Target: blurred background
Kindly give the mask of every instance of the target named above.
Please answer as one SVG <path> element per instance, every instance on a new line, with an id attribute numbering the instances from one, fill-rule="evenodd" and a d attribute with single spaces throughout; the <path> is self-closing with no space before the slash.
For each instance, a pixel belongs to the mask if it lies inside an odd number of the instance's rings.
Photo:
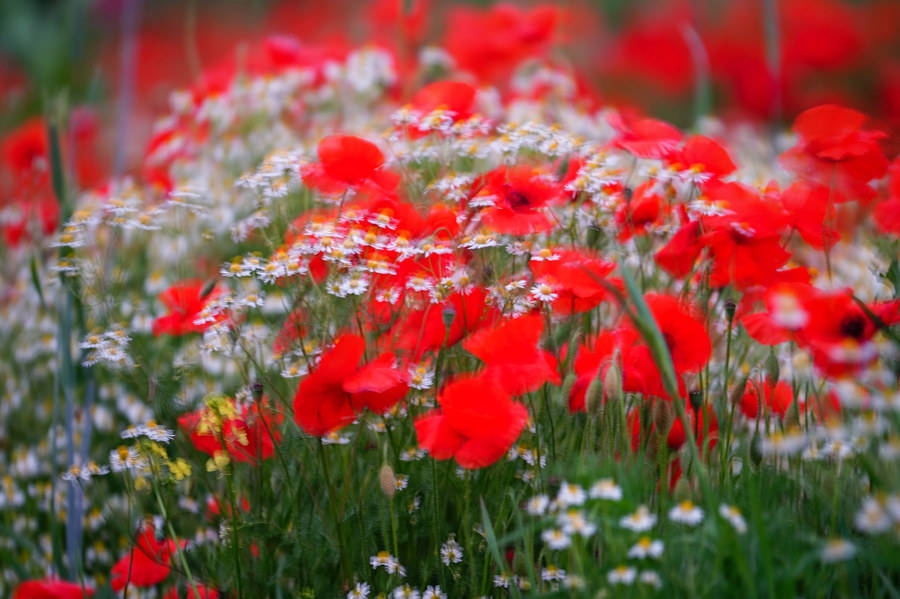
<path id="1" fill-rule="evenodd" d="M 900 2 L 893 0 L 573 0 L 565 2 L 505 4 L 432 0 L 319 1 L 289 0 L 0 0 L 0 137 L 47 110 L 49 99 L 63 96 L 69 107 L 89 107 L 78 116 L 86 130 L 109 131 L 127 106 L 129 145 L 139 152 L 150 136 L 152 117 L 165 111 L 170 91 L 177 88 L 213 90 L 237 70 L 247 68 L 256 47 L 275 34 L 298 38 L 309 61 L 344 57 L 354 45 L 375 44 L 391 50 L 401 73 L 404 60 L 426 48 L 440 48 L 483 83 L 494 85 L 505 95 L 516 91 L 497 74 L 508 71 L 509 63 L 539 46 L 550 63 L 578 73 L 579 95 L 599 105 L 626 107 L 688 127 L 701 114 L 780 125 L 807 107 L 828 102 L 855 107 L 874 117 L 882 129 L 896 131 L 900 122 Z"/>

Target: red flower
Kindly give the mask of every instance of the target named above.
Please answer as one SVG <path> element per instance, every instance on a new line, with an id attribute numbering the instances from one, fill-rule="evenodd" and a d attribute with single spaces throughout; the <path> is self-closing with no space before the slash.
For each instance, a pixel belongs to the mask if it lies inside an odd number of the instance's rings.
<path id="1" fill-rule="evenodd" d="M 383 154 L 375 144 L 359 137 L 347 135 L 332 135 L 322 139 L 318 145 L 317 152 L 320 163 L 305 166 L 302 171 L 303 180 L 308 185 L 326 193 L 341 194 L 349 187 L 367 187 L 383 192 L 393 190 L 400 180 L 395 176 L 381 169 L 385 160 Z"/>
<path id="2" fill-rule="evenodd" d="M 625 241 L 635 234 L 643 234 L 647 225 L 654 223 L 659 218 L 662 200 L 657 193 L 651 193 L 655 182 L 649 181 L 635 188 L 631 198 L 622 204 L 616 212 L 615 219 L 620 228 L 619 240 Z"/>
<path id="3" fill-rule="evenodd" d="M 676 297 L 659 294 L 646 294 L 644 299 L 655 319 L 670 352 L 676 373 L 697 372 L 707 363 L 711 355 L 711 342 L 704 324 L 696 317 L 692 308 Z"/>
<path id="4" fill-rule="evenodd" d="M 345 334 L 337 339 L 334 347 L 322 356 L 316 369 L 300 382 L 293 403 L 295 421 L 307 434 L 321 436 L 347 425 L 355 419 L 356 414 L 350 401 L 350 394 L 343 390 L 343 384 L 348 375 L 355 371 L 364 354 L 365 342 L 359 335 Z"/>
<path id="5" fill-rule="evenodd" d="M 346 334 L 338 338 L 333 348 L 322 357 L 315 371 L 309 374 L 299 385 L 294 400 L 294 420 L 308 434 L 321 436 L 347 425 L 356 418 L 356 413 L 365 408 L 380 414 L 386 412 L 408 392 L 408 372 L 395 366 L 395 356 L 389 353 L 384 354 L 358 369 L 357 367 L 365 352 L 365 341 L 360 335 Z"/>
<path id="6" fill-rule="evenodd" d="M 456 379 L 444 387 L 438 397 L 441 410 L 435 410 L 416 420 L 415 425 L 419 445 L 430 452 L 433 458 L 443 460 L 453 457 L 464 468 L 473 469 L 489 466 L 501 458 L 518 438 L 528 419 L 528 412 L 524 405 L 512 401 L 509 395 L 494 381 L 478 375 L 470 375 Z"/>
<path id="7" fill-rule="evenodd" d="M 699 135 L 695 135 L 688 139 L 681 151 L 681 159 L 686 167 L 694 169 L 698 172 L 707 173 L 720 177 L 730 174 L 737 170 L 726 149 L 712 139 Z"/>
<path id="8" fill-rule="evenodd" d="M 889 169 L 890 175 L 888 193 L 888 198 L 878 203 L 874 210 L 874 218 L 877 226 L 882 232 L 894 234 L 896 236 L 900 236 L 900 157 L 894 160 Z"/>
<path id="9" fill-rule="evenodd" d="M 111 585 L 114 591 L 120 591 L 127 585 L 139 587 L 153 586 L 166 578 L 169 574 L 171 557 L 176 547 L 174 541 L 157 541 L 155 534 L 155 528 L 148 524 L 140 535 L 134 548 L 114 565 L 111 571 Z"/>
<path id="10" fill-rule="evenodd" d="M 538 347 L 545 323 L 538 313 L 503 321 L 490 329 L 483 329 L 473 334 L 463 343 L 463 347 L 483 361 L 487 365 L 482 375 L 485 379 L 494 381 L 504 390 L 514 396 L 538 390 L 546 381 L 558 385 L 562 382 L 555 366 L 556 360 L 553 355 Z"/>
<path id="11" fill-rule="evenodd" d="M 450 111 L 454 121 L 465 119 L 471 116 L 476 92 L 475 88 L 468 83 L 457 81 L 439 81 L 430 84 L 419 90 L 414 97 L 412 103 L 415 109 L 422 113 L 427 114 L 439 108 Z"/>
<path id="12" fill-rule="evenodd" d="M 89 587 L 83 589 L 81 584 L 51 579 L 45 580 L 32 580 L 23 582 L 17 587 L 13 593 L 12 599 L 80 599 L 83 597 L 89 597 L 94 595 L 94 590 Z"/>
<path id="13" fill-rule="evenodd" d="M 780 381 L 774 387 L 767 381 L 754 382 L 748 380 L 745 392 L 740 401 L 740 409 L 746 417 L 755 419 L 767 411 L 783 418 L 788 409 L 793 404 L 793 390 L 787 382 Z"/>
<path id="14" fill-rule="evenodd" d="M 666 245 L 655 254 L 654 259 L 661 268 L 674 277 L 685 277 L 690 273 L 698 257 L 703 250 L 703 246 L 700 242 L 701 234 L 701 226 L 700 221 L 690 221 L 683 225 L 673 236 Z"/>
<path id="15" fill-rule="evenodd" d="M 685 413 L 694 434 L 698 448 L 702 448 L 708 434 L 709 440 L 709 451 L 716 446 L 718 438 L 718 422 L 714 411 L 711 407 L 701 408 L 699 415 L 690 404 L 685 401 Z M 673 420 L 666 439 L 670 451 L 676 451 L 683 446 L 687 438 L 681 419 L 676 415 Z M 641 444 L 641 424 L 639 412 L 636 408 L 629 413 L 628 420 L 631 426 L 632 440 L 631 446 L 633 451 L 637 451 Z M 655 424 L 651 424 L 648 438 L 652 440 L 656 429 Z M 708 420 L 708 424 L 704 423 Z"/>
<path id="16" fill-rule="evenodd" d="M 429 304 L 422 308 L 409 311 L 405 318 L 401 319 L 388 336 L 395 339 L 394 348 L 409 352 L 411 359 L 417 361 L 426 353 L 444 347 L 449 347 L 459 342 L 463 337 L 495 320 L 498 313 L 495 308 L 486 305 L 487 291 L 479 287 L 465 293 L 455 292 L 442 304 Z M 448 330 L 445 321 L 445 313 L 453 317 Z"/>
<path id="17" fill-rule="evenodd" d="M 547 205 L 552 201 L 562 198 L 564 194 L 562 187 L 555 181 L 527 166 L 501 167 L 485 175 L 485 186 L 479 191 L 478 196 L 489 198 L 493 201 L 493 205 L 482 212 L 482 220 L 485 226 L 499 233 L 515 235 L 524 235 L 546 231 L 554 227 L 554 222 L 547 212 Z"/>
<path id="18" fill-rule="evenodd" d="M 861 130 L 862 125 L 867 119 L 866 115 L 854 110 L 834 105 L 822 105 L 805 111 L 796 118 L 793 129 L 799 137 L 798 144 L 781 156 L 781 161 L 789 168 L 798 174 L 834 190 L 836 202 L 853 200 L 868 201 L 874 196 L 873 190 L 867 186 L 868 181 L 882 177 L 889 165 L 877 141 L 886 135 L 880 131 Z"/>
<path id="19" fill-rule="evenodd" d="M 407 370 L 396 366 L 397 359 L 393 353 L 384 353 L 346 378 L 342 385 L 343 390 L 351 395 L 351 404 L 356 411 L 361 411 L 366 408 L 375 413 L 382 414 L 391 409 L 408 391 L 409 374 Z"/>
<path id="20" fill-rule="evenodd" d="M 196 449 L 213 457 L 217 452 L 226 451 L 234 461 L 256 463 L 260 459 L 268 459 L 274 454 L 274 443 L 280 442 L 281 436 L 279 429 L 283 416 L 273 411 L 264 398 L 260 402 L 246 403 L 238 407 L 234 399 L 225 399 L 221 405 L 204 407 L 200 410 L 182 415 L 178 420 L 179 425 L 190 437 Z"/>
<path id="21" fill-rule="evenodd" d="M 790 226 L 799 233 L 806 242 L 816 249 L 822 249 L 827 246 L 831 247 L 839 238 L 839 234 L 834 229 L 835 214 L 833 204 L 830 200 L 831 191 L 825 186 L 810 186 L 800 181 L 792 185 L 782 193 L 781 200 L 789 219 Z"/>
<path id="22" fill-rule="evenodd" d="M 196 280 L 187 280 L 173 285 L 159 295 L 159 299 L 168 308 L 169 313 L 154 320 L 152 327 L 154 336 L 166 334 L 178 336 L 194 332 L 201 332 L 210 326 L 212 322 L 202 323 L 196 322 L 208 304 L 221 294 L 221 290 L 216 286 L 203 295 L 206 283 Z M 219 313 L 211 316 L 213 322 L 219 322 L 225 319 L 225 314 Z"/>
<path id="23" fill-rule="evenodd" d="M 681 138 L 681 133 L 677 128 L 662 121 L 648 118 L 626 118 L 622 113 L 612 112 L 607 115 L 607 120 L 611 126 L 619 131 L 619 136 L 613 144 L 641 158 L 664 158 L 675 150 Z"/>
<path id="24" fill-rule="evenodd" d="M 533 273 L 536 283 L 547 283 L 558 296 L 552 303 L 553 311 L 558 314 L 572 314 L 585 312 L 597 306 L 609 297 L 609 291 L 602 283 L 615 267 L 614 263 L 604 260 L 597 255 L 586 250 L 573 248 L 546 250 L 530 261 L 529 265 Z"/>
<path id="25" fill-rule="evenodd" d="M 205 586 L 201 584 L 196 584 L 192 586 L 188 584 L 181 593 L 176 586 L 171 589 L 163 596 L 163 599 L 180 599 L 183 597 L 186 599 L 219 599 L 219 591 Z"/>

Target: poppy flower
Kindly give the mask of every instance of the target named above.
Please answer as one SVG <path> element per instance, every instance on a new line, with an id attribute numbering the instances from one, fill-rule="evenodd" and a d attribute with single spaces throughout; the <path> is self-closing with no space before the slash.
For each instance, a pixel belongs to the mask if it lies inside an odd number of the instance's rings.
<path id="1" fill-rule="evenodd" d="M 485 175 L 485 186 L 478 192 L 478 196 L 492 201 L 492 205 L 481 213 L 482 221 L 486 227 L 499 233 L 514 235 L 526 235 L 546 231 L 554 227 L 554 222 L 547 210 L 549 203 L 564 196 L 563 188 L 555 181 L 528 166 L 521 165 L 512 167 L 501 167 Z"/>
<path id="2" fill-rule="evenodd" d="M 279 429 L 283 416 L 270 408 L 265 398 L 257 402 L 239 404 L 231 398 L 218 401 L 197 411 L 182 415 L 178 420 L 179 425 L 189 436 L 196 449 L 212 456 L 225 450 L 234 461 L 256 463 L 260 459 L 269 459 L 274 454 L 274 444 L 280 442 L 281 434 Z"/>
<path id="3" fill-rule="evenodd" d="M 382 169 L 385 159 L 380 149 L 370 141 L 352 135 L 332 135 L 324 138 L 319 142 L 317 149 L 319 163 L 305 166 L 302 170 L 303 179 L 306 184 L 325 193 L 334 194 L 344 193 L 348 188 L 371 188 L 381 192 L 393 190 L 400 180 L 394 175 Z"/>
<path id="4" fill-rule="evenodd" d="M 184 335 L 193 332 L 201 332 L 207 328 L 214 322 L 219 322 L 225 319 L 225 315 L 221 313 L 210 316 L 211 322 L 199 323 L 197 322 L 206 307 L 221 294 L 221 290 L 215 286 L 207 290 L 207 284 L 198 280 L 186 280 L 173 285 L 160 294 L 159 298 L 169 311 L 166 315 L 156 318 L 152 324 L 152 331 L 155 336 L 166 334 L 176 336 Z"/>
<path id="5" fill-rule="evenodd" d="M 616 212 L 615 219 L 620 228 L 619 239 L 624 242 L 629 239 L 635 234 L 643 234 L 647 226 L 655 222 L 660 215 L 662 200 L 658 194 L 653 192 L 654 182 L 649 181 L 635 188 L 630 199 L 622 203 Z"/>
<path id="6" fill-rule="evenodd" d="M 342 385 L 343 391 L 350 394 L 351 406 L 358 412 L 366 408 L 377 414 L 383 414 L 392 408 L 408 391 L 409 374 L 407 369 L 397 367 L 395 354 L 388 352 L 366 364 L 346 378 Z"/>
<path id="7" fill-rule="evenodd" d="M 90 597 L 94 595 L 94 590 L 89 587 L 83 587 L 78 583 L 52 579 L 44 580 L 31 580 L 23 582 L 17 586 L 12 595 L 12 599 L 80 599 L 84 597 Z"/>
<path id="8" fill-rule="evenodd" d="M 186 599 L 218 599 L 220 595 L 218 591 L 200 584 L 195 583 L 194 585 L 187 584 L 183 590 L 179 592 L 178 588 L 174 587 L 167 592 L 162 599 L 181 599 L 182 597 Z"/>
<path id="9" fill-rule="evenodd" d="M 321 436 L 347 425 L 357 417 L 350 400 L 350 394 L 343 389 L 343 384 L 348 375 L 355 371 L 364 354 L 365 342 L 359 335 L 345 334 L 337 339 L 334 346 L 322 356 L 315 370 L 308 375 L 300 382 L 293 401 L 294 420 L 308 435 Z"/>
<path id="10" fill-rule="evenodd" d="M 175 541 L 157 541 L 155 529 L 152 525 L 146 525 L 143 531 L 138 538 L 135 547 L 115 564 L 111 571 L 111 585 L 114 591 L 120 591 L 127 586 L 145 587 L 152 586 L 164 580 L 170 572 L 171 557 L 176 548 Z"/>
<path id="11" fill-rule="evenodd" d="M 620 133 L 614 142 L 615 146 L 642 158 L 663 158 L 669 155 L 676 149 L 682 136 L 680 131 L 672 125 L 659 120 L 648 118 L 631 118 L 619 112 L 610 112 L 607 116 L 607 122 Z"/>
<path id="12" fill-rule="evenodd" d="M 454 458 L 463 468 L 474 469 L 486 467 L 503 457 L 519 436 L 528 419 L 528 412 L 523 404 L 511 401 L 509 394 L 493 380 L 477 375 L 469 375 L 458 378 L 444 387 L 438 396 L 439 410 L 434 410 L 416 420 L 415 425 L 419 445 L 428 451 L 434 459 L 443 460 Z"/>
<path id="13" fill-rule="evenodd" d="M 411 360 L 418 361 L 424 354 L 437 350 L 442 347 L 452 347 L 467 335 L 493 322 L 498 316 L 497 309 L 486 304 L 487 292 L 484 288 L 476 287 L 464 293 L 458 291 L 450 295 L 445 302 L 438 304 L 429 304 L 424 307 L 408 311 L 405 318 L 401 319 L 388 335 L 394 339 L 394 348 L 408 353 Z M 453 317 L 448 327 L 444 322 L 447 316 Z"/>
<path id="14" fill-rule="evenodd" d="M 652 293 L 648 293 L 643 298 L 654 317 L 671 354 L 674 367 L 677 373 L 696 372 L 703 368 L 710 358 L 712 349 L 710 339 L 705 326 L 698 318 L 691 307 L 674 296 Z"/>
<path id="15" fill-rule="evenodd" d="M 736 168 L 726 149 L 713 139 L 699 135 L 694 135 L 687 140 L 680 153 L 681 162 L 688 168 L 717 177 L 723 177 L 734 172 Z"/>
<path id="16" fill-rule="evenodd" d="M 781 380 L 774 385 L 767 381 L 748 381 L 745 392 L 741 398 L 740 403 L 741 412 L 748 418 L 758 418 L 762 413 L 769 412 L 783 418 L 789 408 L 792 404 L 794 399 L 793 391 L 789 383 Z"/>
<path id="17" fill-rule="evenodd" d="M 475 88 L 470 84 L 459 81 L 437 81 L 424 87 L 417 92 L 412 101 L 413 107 L 422 114 L 427 114 L 439 108 L 449 111 L 454 121 L 466 119 L 471 116 L 476 94 Z"/>
<path id="18" fill-rule="evenodd" d="M 894 160 L 889 169 L 889 174 L 888 197 L 875 206 L 873 215 L 876 224 L 882 232 L 900 236 L 900 157 Z"/>
<path id="19" fill-rule="evenodd" d="M 711 407 L 701 408 L 698 413 L 689 403 L 685 401 L 685 414 L 694 434 L 698 448 L 703 448 L 707 435 L 709 440 L 709 449 L 714 448 L 718 440 L 718 422 L 714 411 Z M 672 420 L 666 440 L 668 448 L 672 451 L 678 451 L 684 444 L 687 437 L 681 419 L 675 416 Z M 640 415 L 638 410 L 634 409 L 629 414 L 627 419 L 631 427 L 631 446 L 633 451 L 637 451 L 642 444 Z M 651 424 L 648 438 L 653 439 L 656 428 L 656 424 Z"/>
<path id="20" fill-rule="evenodd" d="M 480 330 L 472 335 L 463 343 L 463 347 L 487 364 L 482 376 L 486 379 L 495 381 L 504 390 L 514 396 L 537 390 L 547 381 L 559 386 L 561 379 L 555 366 L 556 360 L 552 354 L 539 348 L 539 343 L 544 327 L 544 322 L 540 314 L 531 314 L 503 321 L 492 328 Z"/>
<path id="21" fill-rule="evenodd" d="M 536 282 L 548 284 L 557 296 L 552 302 L 553 311 L 558 314 L 573 314 L 585 312 L 597 306 L 609 297 L 609 291 L 602 283 L 615 268 L 614 264 L 587 250 L 576 248 L 559 248 L 546 251 L 530 260 L 529 264 Z M 612 285 L 616 282 L 609 280 Z"/>
<path id="22" fill-rule="evenodd" d="M 294 400 L 294 420 L 308 434 L 321 436 L 347 425 L 355 419 L 357 413 L 365 408 L 380 414 L 386 412 L 408 392 L 409 375 L 405 370 L 397 367 L 395 355 L 387 353 L 358 368 L 365 351 L 365 341 L 360 335 L 346 334 L 337 339 L 333 348 L 321 358 L 317 367 L 299 384 Z"/>
<path id="23" fill-rule="evenodd" d="M 798 136 L 798 144 L 780 156 L 781 162 L 791 170 L 809 180 L 833 189 L 835 202 L 855 200 L 867 202 L 874 197 L 874 192 L 866 183 L 884 176 L 889 164 L 879 145 L 879 140 L 887 136 L 882 131 L 861 129 L 868 117 L 862 112 L 831 104 L 811 108 L 798 115 L 794 122 L 793 129 Z"/>
<path id="24" fill-rule="evenodd" d="M 819 250 L 832 246 L 840 237 L 834 228 L 835 216 L 834 205 L 830 200 L 831 190 L 823 186 L 812 186 L 802 182 L 797 182 L 792 185 L 781 194 L 781 201 L 788 215 L 790 227 L 799 233 L 802 238 L 811 246 Z"/>
<path id="25" fill-rule="evenodd" d="M 687 222 L 676 232 L 665 246 L 656 252 L 654 259 L 661 268 L 674 277 L 685 277 L 690 273 L 696 261 L 703 249 L 703 245 L 700 241 L 701 235 L 701 224 L 699 220 Z"/>

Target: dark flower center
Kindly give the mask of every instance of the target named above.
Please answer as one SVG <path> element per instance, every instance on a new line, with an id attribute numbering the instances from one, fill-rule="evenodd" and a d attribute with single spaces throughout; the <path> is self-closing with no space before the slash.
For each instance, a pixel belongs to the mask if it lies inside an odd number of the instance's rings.
<path id="1" fill-rule="evenodd" d="M 862 315 L 856 314 L 852 314 L 844 317 L 840 323 L 840 330 L 843 335 L 858 340 L 862 339 L 865 329 L 865 321 Z"/>

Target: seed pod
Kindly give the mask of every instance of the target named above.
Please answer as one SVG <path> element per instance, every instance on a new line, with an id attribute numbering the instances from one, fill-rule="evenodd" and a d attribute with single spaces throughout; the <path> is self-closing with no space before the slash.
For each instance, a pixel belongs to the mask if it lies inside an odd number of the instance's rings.
<path id="1" fill-rule="evenodd" d="M 451 306 L 449 305 L 442 309 L 442 320 L 445 327 L 449 329 L 455 319 L 456 315 L 456 310 Z"/>
<path id="2" fill-rule="evenodd" d="M 604 404 L 603 380 L 600 376 L 596 376 L 591 382 L 586 391 L 585 398 L 585 408 L 587 412 L 599 418 L 602 417 L 603 404 Z"/>
<path id="3" fill-rule="evenodd" d="M 651 417 L 655 428 L 658 433 L 666 437 L 674 421 L 674 410 L 668 401 L 658 399 L 653 402 L 651 409 Z"/>
<path id="4" fill-rule="evenodd" d="M 676 482 L 673 493 L 673 497 L 676 502 L 681 502 L 690 499 L 692 492 L 690 484 L 686 478 L 683 476 Z"/>
<path id="5" fill-rule="evenodd" d="M 703 395 L 702 391 L 697 390 L 693 390 L 689 392 L 689 401 L 691 406 L 695 412 L 699 411 L 703 404 Z"/>
<path id="6" fill-rule="evenodd" d="M 389 498 L 393 497 L 396 491 L 396 479 L 392 467 L 387 464 L 383 464 L 379 472 L 379 480 L 382 492 Z"/>
<path id="7" fill-rule="evenodd" d="M 614 361 L 612 365 L 608 368 L 603 381 L 603 390 L 608 400 L 616 402 L 624 400 L 624 395 L 622 387 L 622 379 L 618 362 Z"/>

